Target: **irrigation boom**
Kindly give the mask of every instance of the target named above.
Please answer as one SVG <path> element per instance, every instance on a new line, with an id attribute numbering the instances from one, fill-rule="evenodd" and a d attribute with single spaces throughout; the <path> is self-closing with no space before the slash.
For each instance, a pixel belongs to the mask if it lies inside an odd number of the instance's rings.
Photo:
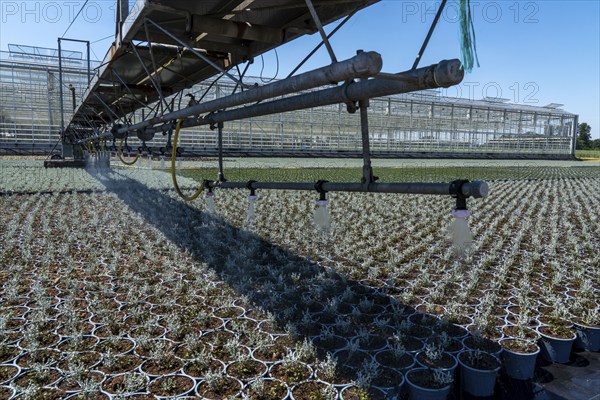
<path id="1" fill-rule="evenodd" d="M 194 200 L 205 190 L 212 209 L 213 189 L 248 189 L 251 194 L 252 216 L 256 189 L 316 190 L 319 194 L 317 226 L 327 226 L 326 193 L 334 191 L 450 195 L 456 198 L 455 217 L 462 232 L 468 212 L 465 199 L 487 197 L 487 183 L 462 180 L 446 183 L 379 183 L 372 170 L 368 116 L 369 99 L 385 96 L 456 85 L 462 81 L 465 69 L 471 69 L 472 55 L 464 45 L 470 42 L 470 30 L 463 33 L 463 56 L 467 64 L 455 59 L 417 68 L 446 2 L 443 2 L 411 69 L 400 73 L 382 71 L 384 58 L 378 52 L 357 50 L 356 56 L 339 61 L 330 40 L 331 36 L 357 12 L 374 4 L 377 0 L 322 1 L 318 0 L 286 0 L 275 3 L 269 0 L 194 2 L 185 1 L 137 0 L 130 13 L 128 0 L 117 0 L 118 20 L 115 40 L 102 64 L 91 79 L 80 104 L 74 106 L 74 113 L 62 132 L 63 156 L 73 156 L 75 160 L 83 158 L 84 148 L 89 152 L 88 158 L 110 165 L 107 148 L 116 150 L 122 163 L 131 165 L 158 154 L 148 144 L 159 133 L 166 137 L 166 143 L 160 149 L 163 164 L 167 153 L 171 158 L 171 172 L 175 189 L 185 200 Z M 226 180 L 223 164 L 223 127 L 228 122 L 334 104 L 345 104 L 349 114 L 358 113 L 363 162 L 361 182 L 230 182 Z M 186 196 L 179 189 L 175 168 L 182 156 L 178 143 L 181 129 L 205 124 L 216 131 L 218 154 L 218 175 L 216 180 L 206 179 L 194 195 Z M 246 72 L 255 57 L 304 35 L 319 33 L 322 41 L 286 78 L 265 84 L 248 84 L 245 80 Z M 210 78 L 231 80 L 234 84 L 232 93 L 205 101 L 209 88 L 199 99 L 190 90 L 195 84 Z M 298 75 L 293 75 L 321 45 L 325 46 L 331 62 L 327 65 Z M 141 142 L 134 159 L 124 160 L 124 152 L 132 151 L 127 140 L 136 136 Z M 342 22 L 329 34 L 325 34 L 324 25 L 342 18 Z M 188 104 L 181 106 L 184 95 L 190 97 Z M 472 23 L 460 24 L 472 30 Z"/>

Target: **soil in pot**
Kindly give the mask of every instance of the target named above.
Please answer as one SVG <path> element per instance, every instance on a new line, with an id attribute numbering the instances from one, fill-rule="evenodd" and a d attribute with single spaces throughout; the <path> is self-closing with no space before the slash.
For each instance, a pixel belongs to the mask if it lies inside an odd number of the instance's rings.
<path id="1" fill-rule="evenodd" d="M 404 379 L 401 373 L 394 369 L 389 368 L 385 367 L 380 367 L 378 375 L 373 379 L 372 384 L 375 386 L 383 388 L 397 388 L 402 385 Z"/>
<path id="2" fill-rule="evenodd" d="M 258 378 L 258 379 L 249 383 L 245 391 L 248 398 L 259 400 L 277 400 L 286 398 L 288 394 L 288 389 L 285 383 L 277 379 L 267 378 L 268 379 Z"/>
<path id="3" fill-rule="evenodd" d="M 415 362 L 413 358 L 408 352 L 404 354 L 398 355 L 391 350 L 385 350 L 376 354 L 375 358 L 378 363 L 384 366 L 397 369 L 402 370 L 406 369 L 412 366 Z"/>
<path id="4" fill-rule="evenodd" d="M 94 347 L 98 341 L 98 338 L 91 336 L 78 337 L 72 337 L 62 341 L 58 346 L 58 349 L 63 352 L 80 352 L 88 350 Z"/>
<path id="5" fill-rule="evenodd" d="M 292 385 L 308 379 L 309 379 L 312 373 L 311 369 L 306 365 L 296 362 L 290 362 L 288 363 L 278 363 L 272 366 L 270 372 L 271 377 L 279 379 L 285 382 L 289 385 Z"/>
<path id="6" fill-rule="evenodd" d="M 343 364 L 353 368 L 357 368 L 361 366 L 367 360 L 371 359 L 371 355 L 368 353 L 360 350 L 354 351 L 346 350 L 342 350 L 336 354 L 339 364 Z"/>
<path id="7" fill-rule="evenodd" d="M 169 375 L 160 377 L 155 380 L 153 380 L 149 386 L 150 393 L 159 396 L 171 396 L 175 397 L 185 395 L 193 388 L 195 383 L 194 380 L 188 377 L 180 375 Z"/>
<path id="8" fill-rule="evenodd" d="M 174 373 L 179 370 L 180 370 L 184 362 L 171 355 L 158 359 L 150 359 L 145 361 L 141 366 L 141 370 L 146 373 L 150 375 L 165 375 Z"/>
<path id="9" fill-rule="evenodd" d="M 227 399 L 239 393 L 242 387 L 239 381 L 229 377 L 222 376 L 214 379 L 204 381 L 197 387 L 197 393 L 204 398 L 214 400 Z"/>
<path id="10" fill-rule="evenodd" d="M 138 367 L 143 362 L 140 358 L 132 354 L 128 355 L 118 356 L 112 356 L 108 357 L 105 355 L 102 362 L 98 368 L 102 372 L 109 374 L 118 374 L 127 372 L 132 371 Z"/>
<path id="11" fill-rule="evenodd" d="M 17 386 L 24 387 L 28 387 L 30 384 L 34 386 L 47 386 L 52 384 L 56 382 L 61 376 L 60 372 L 56 369 L 50 367 L 49 369 L 38 371 L 31 370 L 19 376 L 14 382 Z"/>
<path id="12" fill-rule="evenodd" d="M 533 329 L 526 327 L 521 327 L 517 325 L 506 325 L 503 329 L 504 333 L 509 337 L 522 339 L 535 341 L 535 340 L 539 339 L 539 334 Z"/>
<path id="13" fill-rule="evenodd" d="M 14 346 L 0 345 L 0 363 L 4 363 L 15 358 L 16 357 L 21 353 L 21 351 L 18 347 Z"/>
<path id="14" fill-rule="evenodd" d="M 101 383 L 105 376 L 103 373 L 95 371 L 87 371 L 79 376 L 67 377 L 59 382 L 57 386 L 60 390 L 67 392 L 72 392 L 79 391 L 82 389 L 78 382 L 82 380 L 90 380 L 96 383 Z"/>
<path id="15" fill-rule="evenodd" d="M 135 343 L 131 340 L 123 338 L 116 339 L 106 339 L 96 345 L 95 350 L 101 353 L 105 353 L 110 352 L 114 354 L 124 354 L 132 350 L 135 345 Z"/>
<path id="16" fill-rule="evenodd" d="M 457 365 L 457 360 L 450 354 L 445 352 L 441 353 L 441 356 L 437 359 L 429 358 L 426 353 L 423 351 L 416 354 L 415 360 L 422 366 L 428 368 L 447 370 L 453 370 Z"/>
<path id="17" fill-rule="evenodd" d="M 341 399 L 346 400 L 382 400 L 386 398 L 386 396 L 384 392 L 376 388 L 361 388 L 353 385 L 343 389 L 341 392 Z"/>
<path id="18" fill-rule="evenodd" d="M 19 372 L 19 368 L 15 366 L 9 366 L 11 365 L 6 366 L 2 365 L 1 367 L 0 365 L 0 383 L 5 382 L 12 379 L 12 378 L 16 377 Z"/>
<path id="19" fill-rule="evenodd" d="M 130 374 L 122 374 L 110 377 L 102 384 L 102 389 L 106 392 L 112 394 L 127 394 L 145 390 L 147 384 L 148 378 L 142 374 L 137 373 L 133 374 L 129 373 Z"/>
<path id="20" fill-rule="evenodd" d="M 432 400 L 436 399 L 443 400 L 447 398 L 452 386 L 452 378 L 451 373 L 424 368 L 417 368 L 408 372 L 406 376 L 406 380 L 409 390 L 409 400 Z"/>
<path id="21" fill-rule="evenodd" d="M 211 358 L 207 357 L 203 359 L 197 359 L 192 361 L 185 365 L 183 369 L 184 373 L 190 376 L 197 378 L 202 378 L 210 371 L 222 370 L 224 367 L 223 363 Z"/>
<path id="22" fill-rule="evenodd" d="M 498 354 L 502 349 L 498 342 L 479 336 L 469 336 L 463 340 L 463 344 L 470 350 L 479 350 L 491 354 Z"/>
<path id="23" fill-rule="evenodd" d="M 334 386 L 327 385 L 321 382 L 313 381 L 309 381 L 307 382 L 303 382 L 295 386 L 292 390 L 292 395 L 294 400 L 333 400 L 337 399 L 337 391 Z"/>
<path id="24" fill-rule="evenodd" d="M 247 381 L 264 375 L 267 371 L 267 366 L 263 363 L 249 358 L 244 360 L 234 362 L 230 364 L 227 368 L 227 373 L 232 376 L 243 381 Z"/>
<path id="25" fill-rule="evenodd" d="M 91 369 L 100 362 L 102 356 L 100 353 L 93 351 L 86 351 L 82 352 L 76 353 L 70 358 L 62 358 L 58 363 L 58 367 L 63 370 L 68 370 L 70 363 L 83 365 L 82 366 L 87 369 Z"/>

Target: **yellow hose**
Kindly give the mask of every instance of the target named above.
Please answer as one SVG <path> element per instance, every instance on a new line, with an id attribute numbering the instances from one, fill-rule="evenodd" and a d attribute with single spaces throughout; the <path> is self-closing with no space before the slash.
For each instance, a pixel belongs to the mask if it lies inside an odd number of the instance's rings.
<path id="1" fill-rule="evenodd" d="M 93 146 L 91 142 L 87 142 L 86 145 L 86 150 L 91 154 L 97 153 L 96 152 L 95 147 Z"/>
<path id="2" fill-rule="evenodd" d="M 184 119 L 179 119 L 177 123 L 175 133 L 173 139 L 173 145 L 171 159 L 171 171 L 174 187 L 179 196 L 186 201 L 192 201 L 196 199 L 200 195 L 204 189 L 202 184 L 198 189 L 192 196 L 187 196 L 182 193 L 177 182 L 176 171 L 176 154 L 179 134 L 183 120 Z"/>
<path id="3" fill-rule="evenodd" d="M 130 162 L 126 161 L 122 158 L 122 148 L 125 138 L 122 138 L 120 142 L 119 148 L 118 151 L 118 157 L 123 164 L 128 165 L 133 165 L 138 161 L 140 154 L 139 150 L 136 150 L 136 155 L 134 160 Z"/>

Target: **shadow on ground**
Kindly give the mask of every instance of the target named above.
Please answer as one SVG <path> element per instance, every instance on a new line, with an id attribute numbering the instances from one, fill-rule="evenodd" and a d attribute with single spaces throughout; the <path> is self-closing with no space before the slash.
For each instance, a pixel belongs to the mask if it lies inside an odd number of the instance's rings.
<path id="1" fill-rule="evenodd" d="M 115 171 L 107 174 L 92 173 L 109 191 L 113 192 L 133 210 L 143 216 L 148 223 L 197 260 L 206 264 L 239 294 L 247 297 L 253 305 L 276 315 L 277 325 L 273 329 L 280 332 L 286 331 L 299 341 L 306 338 L 314 344 L 322 361 L 330 354 L 338 359 L 337 374 L 342 381 L 363 381 L 375 386 L 388 388 L 392 394 L 394 385 L 402 380 L 401 374 L 412 366 L 412 359 L 428 340 L 447 336 L 451 346 L 469 335 L 464 328 L 445 322 L 434 316 L 420 313 L 377 288 L 366 285 L 265 240 L 253 233 L 235 226 L 223 219 L 209 214 L 181 201 L 173 199 L 165 191 L 149 189 L 138 181 Z M 495 399 L 557 399 L 570 398 L 546 392 L 543 385 L 514 381 L 504 377 L 498 382 Z M 409 358 L 401 359 L 394 357 L 393 349 L 400 344 L 411 354 Z M 538 377 L 542 381 L 554 381 L 554 373 L 545 372 Z M 460 398 L 459 385 L 455 384 L 454 398 Z"/>

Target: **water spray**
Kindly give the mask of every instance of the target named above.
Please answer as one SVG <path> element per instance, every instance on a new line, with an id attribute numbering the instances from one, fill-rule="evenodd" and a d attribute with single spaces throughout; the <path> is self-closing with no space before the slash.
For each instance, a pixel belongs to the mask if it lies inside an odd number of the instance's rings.
<path id="1" fill-rule="evenodd" d="M 450 192 L 456 200 L 456 208 L 452 210 L 452 215 L 454 219 L 448 229 L 449 234 L 454 248 L 455 254 L 459 257 L 463 257 L 469 253 L 473 245 L 473 238 L 467 220 L 470 215 L 466 202 L 466 197 L 462 192 L 462 186 L 470 181 L 466 180 L 458 180 L 451 183 Z"/>
<path id="2" fill-rule="evenodd" d="M 317 230 L 321 233 L 325 235 L 329 235 L 331 228 L 331 223 L 328 208 L 328 201 L 326 197 L 326 192 L 323 188 L 323 184 L 328 181 L 318 181 L 315 185 L 315 189 L 318 191 L 320 196 L 316 203 L 316 207 L 314 211 L 313 218 L 313 222 Z"/>
<path id="3" fill-rule="evenodd" d="M 247 187 L 250 191 L 250 195 L 248 197 L 248 205 L 246 217 L 246 224 L 252 228 L 255 224 L 255 209 L 257 197 L 255 191 L 252 187 L 252 183 L 256 181 L 249 181 Z"/>
<path id="4" fill-rule="evenodd" d="M 214 191 L 208 186 L 204 186 L 208 188 L 206 195 L 206 211 L 210 214 L 215 214 Z"/>

